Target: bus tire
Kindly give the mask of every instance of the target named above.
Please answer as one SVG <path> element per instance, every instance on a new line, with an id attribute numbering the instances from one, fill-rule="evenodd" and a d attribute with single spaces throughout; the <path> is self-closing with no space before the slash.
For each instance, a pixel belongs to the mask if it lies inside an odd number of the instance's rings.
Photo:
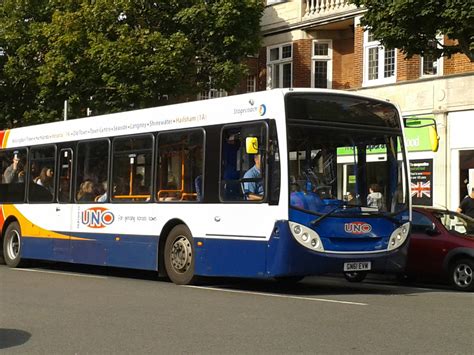
<path id="1" fill-rule="evenodd" d="M 171 230 L 166 239 L 164 253 L 164 258 L 165 268 L 168 276 L 173 283 L 180 285 L 185 285 L 193 283 L 195 280 L 194 270 L 195 260 L 194 241 L 188 228 L 184 225 L 177 225 Z"/>
<path id="2" fill-rule="evenodd" d="M 17 222 L 13 222 L 8 225 L 5 233 L 3 243 L 3 257 L 6 263 L 9 267 L 14 268 L 21 266 L 21 230 L 19 225 Z"/>

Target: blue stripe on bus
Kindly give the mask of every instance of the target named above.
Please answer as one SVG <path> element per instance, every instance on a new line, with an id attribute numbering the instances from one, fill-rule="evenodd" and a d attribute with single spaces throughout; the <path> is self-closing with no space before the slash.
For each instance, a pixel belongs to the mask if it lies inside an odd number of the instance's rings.
<path id="1" fill-rule="evenodd" d="M 204 243 L 202 247 L 196 247 L 195 273 L 204 276 L 250 277 L 259 278 L 266 276 L 266 250 L 268 245 L 266 241 L 237 240 L 225 239 L 211 239 L 195 238 L 195 241 Z"/>
<path id="2" fill-rule="evenodd" d="M 76 233 L 69 233 L 59 232 L 63 234 L 68 234 L 75 237 L 88 238 L 92 240 L 69 240 L 49 238 L 39 238 L 24 236 L 22 239 L 21 253 L 23 258 L 30 259 L 38 259 L 87 264 L 150 270 L 157 270 L 158 254 L 157 256 L 159 238 L 155 236 L 131 235 L 102 234 Z M 114 239 L 117 237 L 121 238 L 118 240 Z"/>

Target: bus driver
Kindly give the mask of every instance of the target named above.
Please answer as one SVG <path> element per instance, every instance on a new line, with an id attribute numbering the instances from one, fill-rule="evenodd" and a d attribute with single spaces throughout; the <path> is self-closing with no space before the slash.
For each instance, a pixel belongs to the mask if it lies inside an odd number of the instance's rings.
<path id="1" fill-rule="evenodd" d="M 260 154 L 255 154 L 254 159 L 255 165 L 247 171 L 244 175 L 243 179 L 259 179 L 258 181 L 244 182 L 244 190 L 247 200 L 262 200 L 264 191 L 263 184 L 261 180 L 262 176 L 261 171 L 261 158 Z"/>

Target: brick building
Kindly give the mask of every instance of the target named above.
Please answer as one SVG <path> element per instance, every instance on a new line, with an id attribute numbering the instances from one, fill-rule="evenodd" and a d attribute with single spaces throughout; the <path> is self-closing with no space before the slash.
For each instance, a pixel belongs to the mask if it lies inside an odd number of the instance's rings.
<path id="1" fill-rule="evenodd" d="M 411 135 L 408 142 L 410 159 L 428 164 L 432 172 L 430 197 L 426 204 L 455 209 L 467 191 L 467 185 L 474 186 L 474 66 L 465 55 L 458 54 L 448 58 L 423 58 L 416 56 L 408 60 L 398 50 L 387 50 L 376 41 L 369 31 L 364 31 L 359 22 L 365 11 L 344 0 L 268 0 L 261 24 L 263 46 L 256 57 L 248 59 L 251 70 L 247 80 L 235 91 L 240 93 L 283 87 L 306 87 L 350 90 L 362 94 L 390 100 L 398 104 L 404 116 L 430 117 L 436 120 L 441 143 L 437 153 L 432 152 L 429 146 L 421 144 L 424 138 Z M 424 130 L 418 130 L 421 136 Z"/>

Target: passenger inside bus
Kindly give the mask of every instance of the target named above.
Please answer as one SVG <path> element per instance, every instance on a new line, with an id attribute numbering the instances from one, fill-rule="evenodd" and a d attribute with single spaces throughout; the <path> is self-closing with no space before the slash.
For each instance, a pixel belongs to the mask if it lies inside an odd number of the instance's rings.
<path id="1" fill-rule="evenodd" d="M 103 203 L 107 201 L 107 188 L 108 184 L 107 181 L 103 181 L 101 185 L 102 187 L 102 194 L 101 194 L 94 198 L 96 202 Z"/>
<path id="2" fill-rule="evenodd" d="M 95 197 L 95 194 L 93 193 L 94 189 L 94 185 L 92 181 L 88 180 L 86 180 L 81 183 L 79 191 L 77 195 L 77 200 L 80 201 L 94 201 Z"/>
<path id="3" fill-rule="evenodd" d="M 367 197 L 367 207 L 377 208 L 380 212 L 385 210 L 384 198 L 383 200 L 382 190 L 379 184 L 374 183 L 370 185 L 369 189 L 369 193 Z"/>
<path id="4" fill-rule="evenodd" d="M 24 164 L 21 161 L 18 155 L 15 154 L 13 158 L 12 164 L 5 169 L 2 179 L 4 183 L 8 184 L 15 183 L 23 183 L 25 174 L 23 167 Z"/>
<path id="5" fill-rule="evenodd" d="M 46 189 L 51 193 L 53 193 L 54 189 L 54 182 L 53 175 L 54 177 L 54 172 L 51 168 L 45 167 L 43 167 L 40 174 L 37 178 L 34 179 L 34 182 L 39 185 L 44 187 Z"/>

